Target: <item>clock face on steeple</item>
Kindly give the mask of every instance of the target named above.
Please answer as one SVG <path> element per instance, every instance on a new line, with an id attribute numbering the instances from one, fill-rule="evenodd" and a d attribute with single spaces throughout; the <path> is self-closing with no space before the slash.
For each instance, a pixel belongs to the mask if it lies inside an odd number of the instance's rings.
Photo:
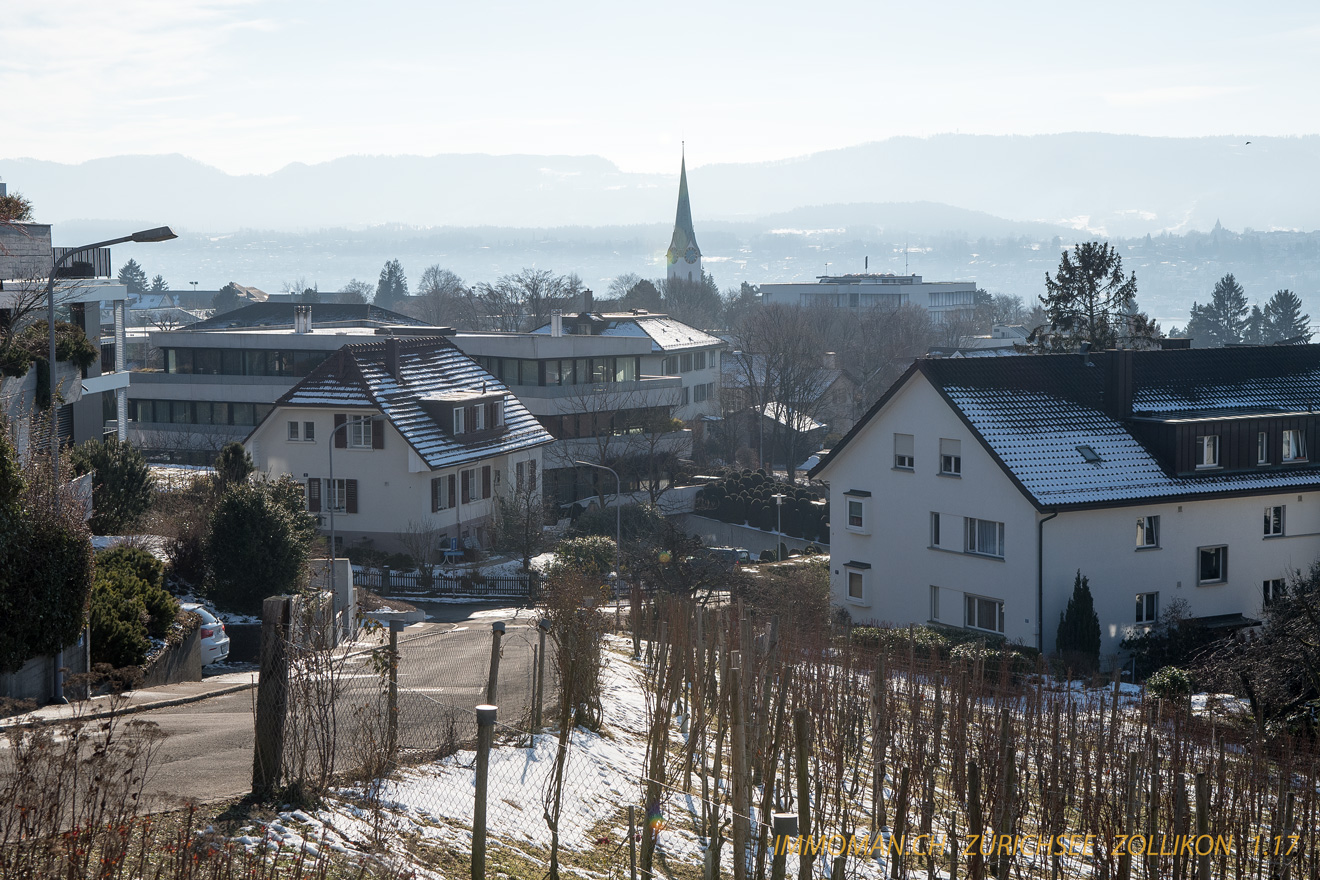
<path id="1" fill-rule="evenodd" d="M 667 253 L 667 262 L 672 265 L 678 261 L 679 257 L 679 253 L 677 249 L 672 246 Z"/>
<path id="2" fill-rule="evenodd" d="M 689 246 L 686 250 L 685 259 L 688 264 L 694 264 L 698 258 L 698 252 L 694 246 Z"/>

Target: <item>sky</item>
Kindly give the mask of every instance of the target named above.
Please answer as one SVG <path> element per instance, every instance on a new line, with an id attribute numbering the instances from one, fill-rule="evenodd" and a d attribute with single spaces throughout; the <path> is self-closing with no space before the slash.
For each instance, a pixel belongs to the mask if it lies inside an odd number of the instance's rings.
<path id="1" fill-rule="evenodd" d="M 76 162 L 110 155 L 181 153 L 234 174 L 266 174 L 293 162 L 316 163 L 347 155 L 471 153 L 600 155 L 627 171 L 673 173 L 682 141 L 692 164 L 770 161 L 902 135 L 945 133 L 1018 134 L 1088 131 L 1170 136 L 1315 134 L 1320 73 L 1320 5 L 1313 2 L 1105 2 L 797 2 L 447 2 L 253 0 L 52 0 L 6 9 L 0 69 L 0 157 Z"/>

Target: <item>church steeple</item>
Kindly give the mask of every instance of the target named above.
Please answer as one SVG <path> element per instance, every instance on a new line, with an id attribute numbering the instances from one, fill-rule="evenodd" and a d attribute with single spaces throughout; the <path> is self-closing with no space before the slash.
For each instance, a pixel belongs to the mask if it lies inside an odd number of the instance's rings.
<path id="1" fill-rule="evenodd" d="M 681 161 L 680 182 L 675 224 L 670 246 L 667 252 L 667 278 L 676 279 L 699 282 L 701 278 L 701 253 L 696 241 L 693 225 L 686 174 L 685 149 Z"/>

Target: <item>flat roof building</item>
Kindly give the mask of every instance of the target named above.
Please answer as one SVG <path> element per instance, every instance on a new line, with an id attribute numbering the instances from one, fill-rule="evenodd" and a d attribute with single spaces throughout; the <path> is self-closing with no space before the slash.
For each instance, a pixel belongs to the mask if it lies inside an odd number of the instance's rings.
<path id="1" fill-rule="evenodd" d="M 920 305 L 928 311 L 934 324 L 970 319 L 975 306 L 976 283 L 972 281 L 925 282 L 920 275 L 898 275 L 887 273 L 867 273 L 832 276 L 818 276 L 817 282 L 763 283 L 759 286 L 763 305 L 801 305 L 859 309 L 880 307 L 893 309 L 908 304 Z"/>

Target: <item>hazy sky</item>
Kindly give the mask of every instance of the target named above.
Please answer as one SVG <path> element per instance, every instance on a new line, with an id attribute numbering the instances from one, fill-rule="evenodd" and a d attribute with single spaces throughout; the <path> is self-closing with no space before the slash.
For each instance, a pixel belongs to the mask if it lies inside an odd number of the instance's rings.
<path id="1" fill-rule="evenodd" d="M 166 0 L 51 0 L 5 9 L 0 67 L 0 158 L 32 157 L 70 162 L 123 153 L 183 153 L 233 173 L 265 173 L 295 161 L 314 163 L 348 154 L 525 153 L 598 154 L 629 171 L 674 171 L 683 139 L 693 163 L 769 160 L 900 135 L 943 133 L 1027 134 L 1082 130 L 1159 135 L 1315 133 L 1320 75 L 1320 5 L 1313 2 L 1007 2 L 777 2 L 417 2 L 317 0 Z"/>

